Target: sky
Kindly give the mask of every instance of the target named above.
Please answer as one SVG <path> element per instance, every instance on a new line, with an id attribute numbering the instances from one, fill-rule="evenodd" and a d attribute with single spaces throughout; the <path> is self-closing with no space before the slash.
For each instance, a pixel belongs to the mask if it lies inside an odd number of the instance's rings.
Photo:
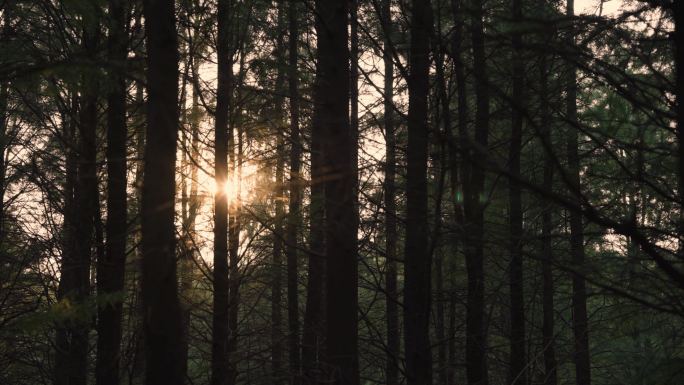
<path id="1" fill-rule="evenodd" d="M 575 0 L 575 7 L 576 13 L 587 14 L 598 14 L 599 10 L 601 6 L 601 0 Z M 623 0 L 603 0 L 603 16 L 614 14 L 619 11 L 619 10 L 625 1 Z"/>

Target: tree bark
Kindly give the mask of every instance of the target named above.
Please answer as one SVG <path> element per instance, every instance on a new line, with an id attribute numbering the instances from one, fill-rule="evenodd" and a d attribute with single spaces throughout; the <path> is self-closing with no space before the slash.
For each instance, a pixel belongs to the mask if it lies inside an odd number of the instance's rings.
<path id="1" fill-rule="evenodd" d="M 383 63 L 384 67 L 384 124 L 386 146 L 385 161 L 384 197 L 385 211 L 385 262 L 386 320 L 387 342 L 386 367 L 386 379 L 387 385 L 399 385 L 399 376 L 400 338 L 401 333 L 399 323 L 397 277 L 397 218 L 395 197 L 396 193 L 396 144 L 394 118 L 394 64 L 391 49 L 391 38 L 390 34 L 392 23 L 391 10 L 392 0 L 384 0 L 382 4 L 381 15 L 385 30 L 384 37 Z"/>
<path id="2" fill-rule="evenodd" d="M 289 203 L 286 234 L 286 238 L 288 297 L 288 312 L 291 385 L 300 384 L 301 372 L 300 337 L 298 277 L 299 272 L 298 263 L 298 239 L 297 235 L 300 222 L 301 194 L 301 178 L 300 174 L 301 162 L 301 152 L 299 118 L 299 99 L 297 66 L 298 56 L 298 25 L 296 12 L 289 12 L 288 17 L 289 40 L 288 87 L 290 114 L 290 148 Z M 289 7 L 294 7 L 292 0 Z"/>
<path id="3" fill-rule="evenodd" d="M 588 324 L 586 284 L 583 274 L 585 259 L 583 225 L 582 216 L 580 212 L 571 209 L 569 213 L 570 221 L 570 249 L 572 266 L 575 271 L 572 275 L 572 320 L 574 336 L 574 352 L 573 356 L 575 367 L 576 381 L 577 385 L 591 385 L 590 368 L 590 358 L 588 334 Z M 568 177 L 574 201 L 581 206 L 580 161 L 578 147 L 577 88 L 577 77 L 575 65 L 568 62 L 569 70 L 566 88 L 566 117 L 569 123 L 566 140 L 568 165 Z M 567 0 L 567 14 L 568 18 L 574 18 L 574 0 Z M 567 43 L 569 47 L 573 47 L 575 43 L 572 25 L 567 34 Z"/>
<path id="4" fill-rule="evenodd" d="M 527 370 L 525 324 L 523 264 L 522 250 L 523 220 L 521 187 L 519 181 L 521 173 L 520 169 L 522 142 L 524 95 L 524 69 L 522 46 L 522 36 L 519 29 L 523 19 L 522 0 L 513 0 L 511 9 L 513 20 L 512 48 L 513 52 L 511 73 L 512 79 L 512 126 L 511 141 L 509 151 L 509 165 L 511 177 L 509 179 L 509 250 L 510 254 L 509 277 L 509 284 L 511 329 L 510 334 L 509 383 L 527 385 Z"/>
<path id="5" fill-rule="evenodd" d="M 97 288 L 101 303 L 98 307 L 97 330 L 96 384 L 101 385 L 119 385 L 120 348 L 122 336 L 122 324 L 124 280 L 126 257 L 127 213 L 127 168 L 126 155 L 127 145 L 125 64 L 127 57 L 126 12 L 124 4 L 121 0 L 109 0 L 109 13 L 110 31 L 108 41 L 109 72 L 110 90 L 107 100 L 108 104 L 107 113 L 107 212 L 105 258 L 97 262 Z"/>
<path id="6" fill-rule="evenodd" d="M 557 363 L 555 355 L 554 308 L 554 288 L 552 264 L 553 259 L 552 238 L 553 227 L 552 222 L 552 208 L 550 202 L 544 202 L 542 214 L 542 261 L 543 291 L 542 295 L 543 321 L 542 329 L 543 339 L 544 373 L 544 385 L 557 385 Z M 540 85 L 540 105 L 541 125 L 543 132 L 543 139 L 548 147 L 551 143 L 551 121 L 549 113 L 548 96 L 548 69 L 547 56 L 542 54 L 540 60 L 540 70 L 541 74 Z M 545 191 L 553 191 L 553 156 L 547 152 L 545 154 L 543 176 L 543 187 Z"/>
<path id="7" fill-rule="evenodd" d="M 302 362 L 306 384 L 316 384 L 322 377 L 320 365 L 323 357 L 323 349 L 325 310 L 324 306 L 325 288 L 325 271 L 326 267 L 325 252 L 325 193 L 323 155 L 323 142 L 325 135 L 325 127 L 322 118 L 322 109 L 314 107 L 311 134 L 311 185 L 309 213 L 310 221 L 309 245 L 306 298 L 302 346 Z M 289 10 L 290 28 L 297 14 L 297 0 L 290 0 Z M 294 30 L 290 29 L 290 34 L 294 37 Z"/>
<path id="8" fill-rule="evenodd" d="M 326 358 L 331 382 L 335 384 L 358 385 L 359 381 L 357 341 L 358 331 L 357 265 L 356 250 L 357 237 L 354 219 L 354 202 L 355 180 L 352 155 L 353 140 L 349 118 L 350 79 L 348 37 L 348 3 L 343 1 L 317 0 L 315 4 L 316 19 L 315 26 L 318 45 L 317 55 L 316 87 L 314 99 L 314 113 L 325 134 L 323 142 L 325 192 L 326 288 Z"/>
<path id="9" fill-rule="evenodd" d="M 271 354 L 272 378 L 273 384 L 282 384 L 286 377 L 282 370 L 283 348 L 282 313 L 282 279 L 283 227 L 282 223 L 285 215 L 284 210 L 284 168 L 285 158 L 284 145 L 285 147 L 283 130 L 285 125 L 283 110 L 284 99 L 280 96 L 284 91 L 284 82 L 286 61 L 284 36 L 286 28 L 285 23 L 285 2 L 281 0 L 277 2 L 277 22 L 278 34 L 276 38 L 277 73 L 275 85 L 276 100 L 275 105 L 274 118 L 277 140 L 275 181 L 276 185 L 275 192 L 275 212 L 276 218 L 273 251 L 272 282 L 271 293 L 272 297 L 271 306 Z"/>
<path id="10" fill-rule="evenodd" d="M 182 385 L 184 381 L 182 370 L 182 326 L 176 272 L 174 210 L 175 182 L 175 168 L 179 113 L 178 104 L 178 49 L 173 0 L 144 0 L 143 7 L 146 34 L 148 99 L 147 106 L 147 127 L 143 183 L 141 220 L 142 244 L 142 287 L 146 356 L 146 384 Z"/>
<path id="11" fill-rule="evenodd" d="M 87 300 L 90 295 L 90 271 L 95 228 L 95 218 L 97 206 L 96 143 L 97 115 L 97 79 L 94 68 L 90 68 L 82 77 L 81 92 L 82 98 L 76 127 L 78 132 L 77 139 L 76 177 L 73 193 L 74 200 L 73 227 L 75 237 L 68 258 L 63 260 L 62 273 L 65 277 L 60 283 L 61 294 L 59 299 L 67 301 L 80 310 L 72 319 L 66 320 L 67 352 L 56 360 L 56 384 L 83 385 L 87 384 L 87 372 L 90 320 Z M 97 28 L 99 21 L 96 16 L 98 10 L 92 9 L 83 18 L 83 48 L 89 59 L 95 61 L 99 35 Z"/>
<path id="12" fill-rule="evenodd" d="M 78 92 L 72 92 L 69 109 L 62 113 L 64 125 L 64 136 L 68 144 L 65 156 L 65 173 L 63 218 L 64 216 L 63 229 L 62 259 L 60 270 L 60 277 L 57 295 L 58 301 L 69 301 L 76 288 L 76 273 L 75 269 L 77 265 L 76 252 L 76 208 L 75 193 L 77 186 L 78 154 L 76 146 L 77 121 L 75 117 L 79 107 Z M 67 385 L 71 382 L 69 378 L 71 342 L 71 330 L 72 326 L 68 320 L 61 320 L 56 324 L 55 351 L 55 377 L 53 383 L 57 385 Z"/>
<path id="13" fill-rule="evenodd" d="M 484 231 L 484 188 L 485 176 L 484 171 L 477 163 L 477 154 L 470 144 L 471 138 L 463 138 L 464 143 L 465 159 L 469 166 L 464 167 L 464 234 L 464 250 L 468 280 L 466 327 L 466 374 L 468 385 L 488 385 L 486 328 L 485 324 L 484 273 L 484 247 L 483 243 Z M 473 53 L 473 63 L 474 87 L 476 103 L 474 142 L 483 148 L 487 148 L 489 129 L 489 96 L 485 50 L 484 21 L 483 0 L 474 0 L 470 22 Z"/>
<path id="14" fill-rule="evenodd" d="M 407 213 L 406 218 L 404 313 L 404 335 L 407 384 L 412 385 L 426 385 L 432 383 L 432 359 L 429 335 L 429 326 L 431 295 L 431 257 L 428 249 L 427 218 L 428 204 L 427 183 L 428 139 L 428 102 L 429 84 L 429 39 L 431 6 L 429 1 L 414 0 L 412 4 L 410 56 L 410 72 L 408 80 L 409 98 L 406 192 Z"/>
<path id="15" fill-rule="evenodd" d="M 229 132 L 228 123 L 229 117 L 232 69 L 232 60 L 230 56 L 229 22 L 229 0 L 222 0 L 218 2 L 217 15 L 218 27 L 217 58 L 218 62 L 217 69 L 218 82 L 217 87 L 217 101 L 215 119 L 215 182 L 217 187 L 214 199 L 214 256 L 213 287 L 212 352 L 212 372 L 211 381 L 212 385 L 226 385 L 230 383 L 229 348 L 230 331 L 229 326 L 230 301 L 229 294 L 230 287 L 229 276 L 229 251 L 228 236 L 229 230 L 227 184 L 232 183 L 228 179 L 228 155 Z"/>

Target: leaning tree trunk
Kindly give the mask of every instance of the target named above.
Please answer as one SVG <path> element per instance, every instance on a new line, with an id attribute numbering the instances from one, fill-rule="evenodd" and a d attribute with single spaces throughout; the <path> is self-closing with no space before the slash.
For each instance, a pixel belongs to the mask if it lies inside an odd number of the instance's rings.
<path id="1" fill-rule="evenodd" d="M 97 385 L 119 385 L 120 349 L 122 334 L 122 324 L 124 280 L 126 259 L 127 213 L 127 167 L 126 156 L 127 152 L 126 97 L 126 80 L 124 74 L 125 63 L 127 58 L 126 14 L 124 2 L 120 0 L 109 0 L 109 15 L 110 29 L 108 44 L 110 93 L 107 98 L 108 105 L 107 112 L 107 210 L 105 259 L 97 261 L 97 284 L 98 296 L 111 298 L 101 298 L 103 304 L 98 307 L 97 335 L 96 380 Z"/>
<path id="2" fill-rule="evenodd" d="M 141 217 L 142 253 L 142 288 L 146 359 L 146 385 L 182 385 L 184 381 L 182 359 L 182 325 L 179 301 L 176 269 L 174 211 L 175 181 L 175 168 L 179 113 L 178 102 L 178 51 L 173 0 L 145 0 L 143 8 L 145 22 L 147 57 L 147 131 L 146 138 Z"/>

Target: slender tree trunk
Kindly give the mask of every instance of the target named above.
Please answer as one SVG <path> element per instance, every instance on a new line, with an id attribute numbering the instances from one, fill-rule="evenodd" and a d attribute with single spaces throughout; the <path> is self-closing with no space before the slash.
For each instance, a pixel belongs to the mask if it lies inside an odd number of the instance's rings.
<path id="1" fill-rule="evenodd" d="M 350 123 L 351 139 L 352 143 L 351 148 L 352 170 L 358 170 L 359 161 L 358 157 L 359 129 L 359 109 L 359 72 L 358 63 L 360 58 L 358 28 L 358 14 L 359 0 L 351 0 L 349 4 L 350 10 L 349 22 L 350 40 Z M 358 229 L 359 225 L 358 197 L 359 179 L 358 172 L 353 172 L 353 180 L 354 190 L 353 197 L 355 207 L 354 212 L 354 228 Z"/>
<path id="2" fill-rule="evenodd" d="M 9 83 L 3 80 L 0 84 L 0 249 L 5 237 L 4 228 L 5 208 L 4 204 L 5 182 L 6 174 L 5 153 L 7 149 L 7 133 L 8 117 Z M 11 3 L 7 2 L 3 8 L 3 18 L 0 22 L 0 36 L 4 39 L 10 39 L 11 23 L 12 12 Z M 4 262 L 3 258 L 0 254 L 0 262 Z"/>
<path id="3" fill-rule="evenodd" d="M 586 283 L 583 274 L 585 259 L 583 226 L 581 213 L 573 210 L 569 212 L 570 220 L 570 249 L 572 265 L 576 272 L 572 274 L 572 320 L 574 336 L 574 357 L 576 380 L 577 385 L 591 385 L 590 368 L 590 356 L 589 351 Z M 580 162 L 578 149 L 577 86 L 577 77 L 575 65 L 569 62 L 569 70 L 566 89 L 566 109 L 567 119 L 571 126 L 567 128 L 567 137 L 568 177 L 575 200 L 579 205 L 581 188 L 580 173 Z M 567 0 L 567 17 L 574 18 L 574 0 Z M 567 39 L 568 46 L 574 46 L 574 28 L 569 29 Z"/>
<path id="4" fill-rule="evenodd" d="M 552 234 L 553 230 L 552 219 L 552 208 L 550 202 L 544 202 L 542 217 L 542 265 L 543 287 L 542 300 L 543 304 L 543 323 L 542 327 L 543 341 L 544 371 L 544 385 L 557 385 L 557 363 L 555 355 L 554 314 L 554 288 L 552 264 L 553 259 L 552 248 Z M 543 139 L 548 147 L 551 143 L 551 121 L 549 113 L 548 96 L 548 69 L 547 56 L 543 53 L 540 59 L 540 70 L 541 74 L 540 85 L 540 102 L 541 126 L 544 134 Z M 552 155 L 546 152 L 544 162 L 543 187 L 545 191 L 553 191 L 553 160 Z"/>
<path id="5" fill-rule="evenodd" d="M 427 220 L 428 201 L 427 186 L 428 130 L 429 56 L 430 2 L 414 0 L 412 4 L 410 58 L 410 74 L 408 79 L 409 97 L 406 197 L 407 210 L 406 218 L 405 266 L 404 313 L 404 335 L 407 383 L 411 385 L 426 385 L 432 383 L 432 360 L 429 333 L 429 325 L 431 294 L 431 259 L 428 248 Z"/>
<path id="6" fill-rule="evenodd" d="M 188 144 L 187 135 L 183 135 L 183 151 L 181 184 L 182 192 L 182 223 L 181 236 L 182 242 L 180 266 L 180 295 L 183 330 L 183 343 L 182 361 L 185 367 L 183 372 L 187 375 L 189 360 L 191 321 L 193 301 L 193 283 L 195 276 L 195 255 L 196 251 L 195 238 L 196 218 L 199 210 L 198 187 L 198 182 L 197 178 L 198 168 L 195 162 L 199 159 L 199 131 L 200 119 L 198 90 L 194 81 L 192 86 L 193 92 L 191 109 L 188 118 L 190 129 L 190 139 Z M 196 74 L 196 65 L 195 60 L 191 59 L 188 65 L 195 68 L 191 71 Z M 189 192 L 187 184 L 190 179 Z"/>
<path id="7" fill-rule="evenodd" d="M 230 331 L 229 326 L 230 301 L 229 294 L 230 287 L 229 276 L 229 244 L 228 235 L 229 229 L 227 188 L 231 182 L 228 178 L 228 166 L 229 136 L 228 119 L 230 104 L 232 61 L 230 55 L 229 24 L 229 0 L 220 0 L 218 4 L 218 39 L 217 44 L 218 74 L 217 103 L 215 118 L 215 182 L 217 187 L 214 199 L 214 256 L 213 289 L 214 294 L 212 328 L 212 372 L 211 381 L 212 385 L 226 385 L 230 383 L 229 352 Z"/>
<path id="8" fill-rule="evenodd" d="M 179 112 L 178 105 L 178 49 L 173 0 L 145 0 L 143 8 L 145 22 L 147 57 L 147 127 L 143 183 L 141 220 L 143 261 L 142 272 L 143 315 L 145 328 L 146 364 L 146 384 L 182 385 L 184 381 L 182 370 L 182 324 L 176 272 L 174 210 L 176 148 Z"/>
<path id="9" fill-rule="evenodd" d="M 296 385 L 300 383 L 301 374 L 300 339 L 298 277 L 298 239 L 297 235 L 300 222 L 301 192 L 300 162 L 301 154 L 299 116 L 299 99 L 297 66 L 298 54 L 298 26 L 296 13 L 289 12 L 288 17 L 289 37 L 288 92 L 290 99 L 290 164 L 289 187 L 290 196 L 286 235 L 287 251 L 288 313 L 291 384 Z M 291 8 L 295 5 L 291 3 Z"/>
<path id="10" fill-rule="evenodd" d="M 282 383 L 284 376 L 282 372 L 283 344 L 282 317 L 282 276 L 281 272 L 282 266 L 283 242 L 283 229 L 282 222 L 285 215 L 284 206 L 282 201 L 284 193 L 283 182 L 284 184 L 284 159 L 285 155 L 283 149 L 284 141 L 279 132 L 277 142 L 277 160 L 275 176 L 276 182 L 276 191 L 275 214 L 276 218 L 275 231 L 273 250 L 273 273 L 272 292 L 271 315 L 272 362 L 273 380 L 276 383 Z"/>
<path id="11" fill-rule="evenodd" d="M 240 220 L 240 202 L 241 186 L 240 181 L 242 172 L 242 131 L 240 127 L 231 127 L 229 134 L 229 154 L 230 180 L 235 181 L 235 195 L 229 207 L 228 232 L 229 250 L 229 338 L 228 344 L 229 360 L 229 384 L 235 384 L 238 375 L 237 368 L 237 359 L 236 355 L 238 340 L 238 320 L 239 312 L 241 276 L 239 266 L 240 260 L 239 249 L 241 221 Z M 237 144 L 235 139 L 237 135 Z"/>
<path id="12" fill-rule="evenodd" d="M 272 284 L 271 293 L 272 297 L 271 308 L 271 360 L 273 380 L 274 384 L 282 384 L 285 377 L 282 371 L 283 347 L 282 314 L 282 272 L 283 236 L 284 202 L 284 165 L 285 161 L 283 129 L 284 123 L 283 105 L 284 101 L 282 97 L 276 96 L 276 104 L 274 116 L 274 122 L 277 134 L 277 159 L 275 176 L 276 180 L 275 209 L 276 218 L 273 251 Z M 284 90 L 284 76 L 286 63 L 284 38 L 285 30 L 285 2 L 281 0 L 277 2 L 278 34 L 276 39 L 277 73 L 275 88 L 276 95 L 280 95 Z"/>
<path id="13" fill-rule="evenodd" d="M 309 213 L 310 222 L 309 245 L 306 298 L 302 344 L 302 365 L 304 372 L 304 378 L 307 384 L 314 384 L 321 380 L 321 366 L 324 332 L 324 302 L 325 283 L 324 279 L 326 266 L 325 259 L 325 187 L 323 175 L 324 170 L 323 161 L 323 142 L 325 135 L 325 128 L 321 108 L 314 107 L 312 119 L 311 144 L 311 185 Z M 290 21 L 290 36 L 297 36 L 297 16 L 297 0 L 290 0 L 288 16 Z"/>
<path id="14" fill-rule="evenodd" d="M 435 334 L 438 344 L 438 358 L 437 362 L 438 374 L 438 380 L 440 384 L 446 384 L 448 380 L 447 343 L 445 324 L 445 300 L 447 297 L 444 288 L 444 259 L 443 250 L 438 247 L 435 256 L 435 270 L 434 274 L 436 299 L 435 308 Z"/>
<path id="15" fill-rule="evenodd" d="M 432 242 L 431 255 L 436 250 L 434 263 L 435 271 L 435 292 L 437 297 L 435 307 L 435 332 L 438 343 L 438 382 L 445 385 L 448 381 L 450 366 L 447 357 L 448 345 L 445 326 L 445 302 L 451 300 L 444 290 L 444 257 L 443 250 L 438 240 L 441 223 L 441 209 L 444 186 L 447 171 L 451 171 L 451 184 L 452 190 L 456 186 L 457 172 L 457 159 L 455 155 L 456 150 L 452 132 L 452 122 L 449 93 L 445 75 L 445 49 L 442 39 L 441 28 L 441 10 L 438 10 L 435 22 L 433 35 L 435 39 L 433 46 L 435 59 L 437 95 L 441 109 L 441 116 L 439 108 L 435 108 L 436 114 L 443 125 L 443 139 L 439 142 L 440 150 L 440 158 L 434 162 L 440 165 L 437 191 L 438 195 L 435 207 L 435 219 L 436 225 Z"/>
<path id="16" fill-rule="evenodd" d="M 72 93 L 69 110 L 62 113 L 64 125 L 64 136 L 68 144 L 65 156 L 65 182 L 63 194 L 64 195 L 63 222 L 64 241 L 62 247 L 62 258 L 60 270 L 60 277 L 57 296 L 58 301 L 68 301 L 76 286 L 75 277 L 76 255 L 75 250 L 76 246 L 76 233 L 75 224 L 76 220 L 75 193 L 77 182 L 77 161 L 78 157 L 76 143 L 77 122 L 75 118 L 77 114 L 79 104 L 77 91 Z M 71 383 L 69 379 L 71 334 L 70 329 L 71 325 L 68 320 L 61 320 L 56 324 L 55 351 L 55 377 L 53 383 L 57 385 L 67 385 Z"/>
<path id="17" fill-rule="evenodd" d="M 527 385 L 527 370 L 525 324 L 523 264 L 522 250 L 523 220 L 521 188 L 519 181 L 521 172 L 520 167 L 522 143 L 524 96 L 524 68 L 522 46 L 522 36 L 519 30 L 522 19 L 522 0 L 512 0 L 512 10 L 513 24 L 512 44 L 513 52 L 511 73 L 512 79 L 512 126 L 511 141 L 509 151 L 509 165 L 511 177 L 509 181 L 509 250 L 510 254 L 509 277 L 510 313 L 511 324 L 509 370 L 509 383 Z"/>
<path id="18" fill-rule="evenodd" d="M 681 1 L 672 1 L 672 8 L 674 19 L 674 36 L 675 58 L 674 62 L 675 68 L 675 80 L 676 111 L 675 111 L 677 123 L 676 133 L 678 142 L 678 180 L 680 207 L 679 240 L 679 248 L 680 255 L 684 255 L 684 3 Z"/>
<path id="19" fill-rule="evenodd" d="M 317 0 L 315 4 L 317 43 L 318 41 L 316 84 L 314 99 L 314 113 L 325 134 L 323 143 L 325 190 L 326 288 L 326 362 L 330 371 L 331 382 L 335 384 L 359 385 L 357 338 L 358 334 L 357 261 L 356 255 L 357 231 L 354 227 L 354 185 L 355 181 L 352 154 L 352 134 L 349 119 L 349 91 L 350 82 L 348 36 L 348 5 L 345 1 Z"/>
<path id="20" fill-rule="evenodd" d="M 135 321 L 134 344 L 134 354 L 129 374 L 129 385 L 132 385 L 135 379 L 139 384 L 143 380 L 145 371 L 144 313 L 144 309 L 142 301 L 142 237 L 140 225 L 136 224 L 133 238 L 134 244 L 138 245 L 135 249 L 134 258 L 132 295 L 134 298 L 134 309 L 131 314 L 138 314 Z M 145 126 L 145 116 L 141 113 L 133 115 L 132 125 L 135 129 L 135 152 L 136 156 L 135 187 L 135 200 L 137 205 L 140 206 L 142 202 L 142 188 L 144 176 L 144 162 L 145 140 L 146 131 Z M 144 87 L 142 82 L 136 82 L 135 106 L 144 106 Z"/>
<path id="21" fill-rule="evenodd" d="M 82 97 L 77 126 L 78 134 L 76 178 L 74 192 L 73 228 L 75 237 L 70 252 L 73 254 L 63 261 L 62 272 L 64 279 L 60 284 L 61 293 L 60 300 L 66 300 L 81 310 L 80 314 L 66 321 L 67 350 L 64 357 L 56 359 L 56 384 L 83 385 L 87 384 L 87 376 L 90 320 L 87 314 L 87 300 L 90 294 L 90 271 L 95 224 L 97 187 L 96 162 L 97 94 L 97 80 L 92 69 L 82 75 L 81 93 Z M 83 47 L 89 58 L 95 61 L 98 41 L 96 10 L 91 8 L 91 13 L 83 17 Z"/>
<path id="22" fill-rule="evenodd" d="M 470 166 L 467 155 L 468 145 L 467 137 L 468 107 L 464 65 L 461 53 L 463 37 L 463 27 L 462 6 L 460 0 L 451 0 L 451 9 L 454 22 L 454 28 L 451 40 L 451 55 L 456 83 L 457 101 L 457 117 L 458 133 L 462 147 L 460 156 L 457 150 L 455 137 L 453 129 L 449 129 L 447 133 L 451 142 L 449 161 L 451 173 L 450 177 L 451 189 L 455 199 L 454 212 L 457 226 L 462 228 L 464 223 L 463 212 L 464 187 L 462 181 L 469 181 L 469 172 Z M 451 385 L 455 383 L 456 349 L 456 302 L 453 298 L 455 294 L 451 288 L 452 294 L 449 301 L 448 350 L 447 354 L 449 367 L 446 384 Z M 464 233 L 460 232 L 456 234 L 456 239 L 463 238 Z M 458 249 L 458 245 L 455 241 L 453 247 L 455 253 Z M 450 276 L 456 271 L 454 266 L 450 270 Z M 453 261 L 450 266 L 454 265 Z"/>
<path id="23" fill-rule="evenodd" d="M 484 190 L 485 174 L 481 166 L 477 164 L 477 153 L 470 144 L 471 139 L 463 138 L 466 151 L 466 160 L 469 164 L 469 170 L 464 170 L 464 250 L 468 280 L 466 327 L 466 374 L 468 385 L 488 385 L 486 328 L 485 324 L 484 273 Z M 474 88 L 476 100 L 475 129 L 475 143 L 483 148 L 487 147 L 489 128 L 489 96 L 485 50 L 483 0 L 474 0 L 471 12 L 471 34 L 473 50 L 473 60 Z"/>
<path id="24" fill-rule="evenodd" d="M 126 257 L 127 215 L 127 181 L 126 142 L 127 136 L 126 113 L 126 84 L 124 70 L 127 54 L 126 17 L 124 3 L 120 0 L 109 0 L 109 15 L 110 29 L 108 44 L 110 92 L 107 98 L 108 103 L 107 114 L 107 210 L 105 258 L 97 262 L 97 290 L 102 304 L 98 308 L 96 374 L 96 384 L 101 385 L 119 385 L 120 349 L 122 334 L 123 295 Z"/>
<path id="25" fill-rule="evenodd" d="M 386 145 L 385 174 L 384 186 L 385 190 L 384 198 L 385 208 L 385 257 L 386 263 L 385 270 L 387 348 L 386 369 L 386 379 L 387 385 L 399 385 L 400 328 L 399 323 L 397 277 L 397 249 L 396 186 L 396 140 L 395 135 L 393 94 L 394 88 L 394 64 L 391 49 L 390 31 L 392 23 L 391 10 L 392 0 L 384 0 L 382 4 L 381 15 L 385 30 L 384 39 L 383 61 L 384 67 L 384 125 Z"/>

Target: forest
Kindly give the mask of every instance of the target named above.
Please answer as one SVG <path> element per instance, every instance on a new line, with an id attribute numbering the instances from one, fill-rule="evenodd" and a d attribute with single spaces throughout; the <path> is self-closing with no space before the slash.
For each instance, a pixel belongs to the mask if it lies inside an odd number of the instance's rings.
<path id="1" fill-rule="evenodd" d="M 681 385 L 684 381 L 684 0 L 0 0 L 0 385 Z"/>

